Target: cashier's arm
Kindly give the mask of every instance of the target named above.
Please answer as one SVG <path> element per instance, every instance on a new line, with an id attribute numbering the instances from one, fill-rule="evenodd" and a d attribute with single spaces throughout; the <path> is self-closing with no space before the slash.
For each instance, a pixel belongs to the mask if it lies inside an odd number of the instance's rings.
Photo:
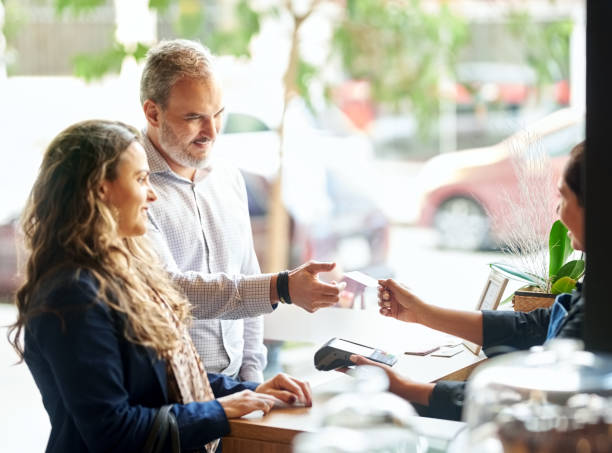
<path id="1" fill-rule="evenodd" d="M 369 365 L 376 366 L 383 369 L 386 373 L 389 379 L 389 391 L 409 401 L 426 406 L 428 406 L 435 384 L 429 383 L 424 383 L 413 381 L 400 375 L 390 367 L 384 364 L 370 360 L 362 356 L 356 355 L 351 355 L 350 360 L 357 365 Z"/>
<path id="2" fill-rule="evenodd" d="M 392 317 L 405 322 L 414 322 L 470 341 L 479 345 L 483 343 L 483 317 L 481 311 L 467 311 L 450 309 L 428 304 L 414 295 L 404 286 L 391 279 L 379 280 L 379 299 L 380 313 L 385 316 Z"/>

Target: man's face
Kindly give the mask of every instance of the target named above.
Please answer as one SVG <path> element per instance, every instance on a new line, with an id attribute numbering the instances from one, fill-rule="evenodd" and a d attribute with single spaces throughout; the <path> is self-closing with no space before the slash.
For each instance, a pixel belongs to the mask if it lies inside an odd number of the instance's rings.
<path id="1" fill-rule="evenodd" d="M 206 165 L 217 135 L 221 127 L 223 110 L 221 89 L 215 78 L 212 76 L 206 80 L 189 78 L 183 78 L 176 82 L 171 89 L 166 108 L 160 111 L 159 143 L 162 152 L 175 163 L 183 167 L 194 169 L 202 168 Z"/>

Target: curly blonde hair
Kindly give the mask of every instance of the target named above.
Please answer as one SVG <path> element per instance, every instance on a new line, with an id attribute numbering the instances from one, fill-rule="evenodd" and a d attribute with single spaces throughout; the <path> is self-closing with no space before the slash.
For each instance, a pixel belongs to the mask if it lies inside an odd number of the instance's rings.
<path id="1" fill-rule="evenodd" d="M 40 291 L 59 272 L 67 268 L 90 273 L 98 282 L 98 298 L 113 309 L 124 314 L 127 320 L 124 334 L 129 341 L 151 348 L 161 357 L 168 357 L 181 343 L 180 333 L 166 318 L 159 303 L 160 297 L 168 303 L 182 322 L 189 321 L 189 305 L 173 286 L 144 237 L 118 237 L 115 209 L 101 200 L 99 188 L 104 180 L 113 181 L 117 176 L 117 167 L 123 153 L 133 142 L 142 142 L 138 130 L 120 122 L 101 120 L 89 120 L 72 125 L 58 135 L 48 147 L 22 217 L 22 224 L 26 248 L 29 253 L 25 272 L 26 280 L 16 294 L 18 318 L 9 331 L 9 339 L 21 359 L 24 353 L 20 338 L 22 330 L 31 317 L 49 310 L 42 301 L 37 300 Z"/>

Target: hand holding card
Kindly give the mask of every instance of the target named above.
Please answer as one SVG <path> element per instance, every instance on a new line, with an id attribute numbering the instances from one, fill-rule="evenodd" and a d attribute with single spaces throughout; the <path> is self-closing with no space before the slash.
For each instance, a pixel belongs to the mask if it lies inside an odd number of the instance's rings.
<path id="1" fill-rule="evenodd" d="M 359 271 L 353 271 L 344 273 L 344 279 L 350 280 L 364 287 L 371 287 L 376 288 L 378 285 L 378 281 L 372 277 L 371 277 L 366 274 Z"/>
<path id="2" fill-rule="evenodd" d="M 355 308 L 359 307 L 354 302 L 359 296 L 361 301 L 360 305 L 362 309 L 365 308 L 365 302 L 364 295 L 365 289 L 369 287 L 376 288 L 378 285 L 378 281 L 372 277 L 358 271 L 353 271 L 344 273 L 343 280 L 346 284 L 346 290 L 352 294 L 353 300 L 352 306 Z"/>

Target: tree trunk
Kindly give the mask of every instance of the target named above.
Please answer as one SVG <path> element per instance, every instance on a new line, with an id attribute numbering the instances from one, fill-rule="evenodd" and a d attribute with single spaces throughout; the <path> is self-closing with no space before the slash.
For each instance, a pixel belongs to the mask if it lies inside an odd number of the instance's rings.
<path id="1" fill-rule="evenodd" d="M 307 16 L 299 17 L 293 14 L 294 28 L 292 33 L 290 53 L 288 65 L 283 78 L 284 84 L 284 101 L 281 122 L 278 130 L 280 147 L 279 152 L 279 167 L 277 175 L 273 183 L 269 201 L 268 222 L 268 230 L 266 260 L 264 267 L 265 272 L 275 272 L 287 268 L 289 264 L 290 242 L 290 230 L 289 217 L 283 203 L 282 190 L 283 164 L 285 137 L 285 120 L 289 103 L 298 91 L 296 82 L 299 60 L 299 29 Z"/>

